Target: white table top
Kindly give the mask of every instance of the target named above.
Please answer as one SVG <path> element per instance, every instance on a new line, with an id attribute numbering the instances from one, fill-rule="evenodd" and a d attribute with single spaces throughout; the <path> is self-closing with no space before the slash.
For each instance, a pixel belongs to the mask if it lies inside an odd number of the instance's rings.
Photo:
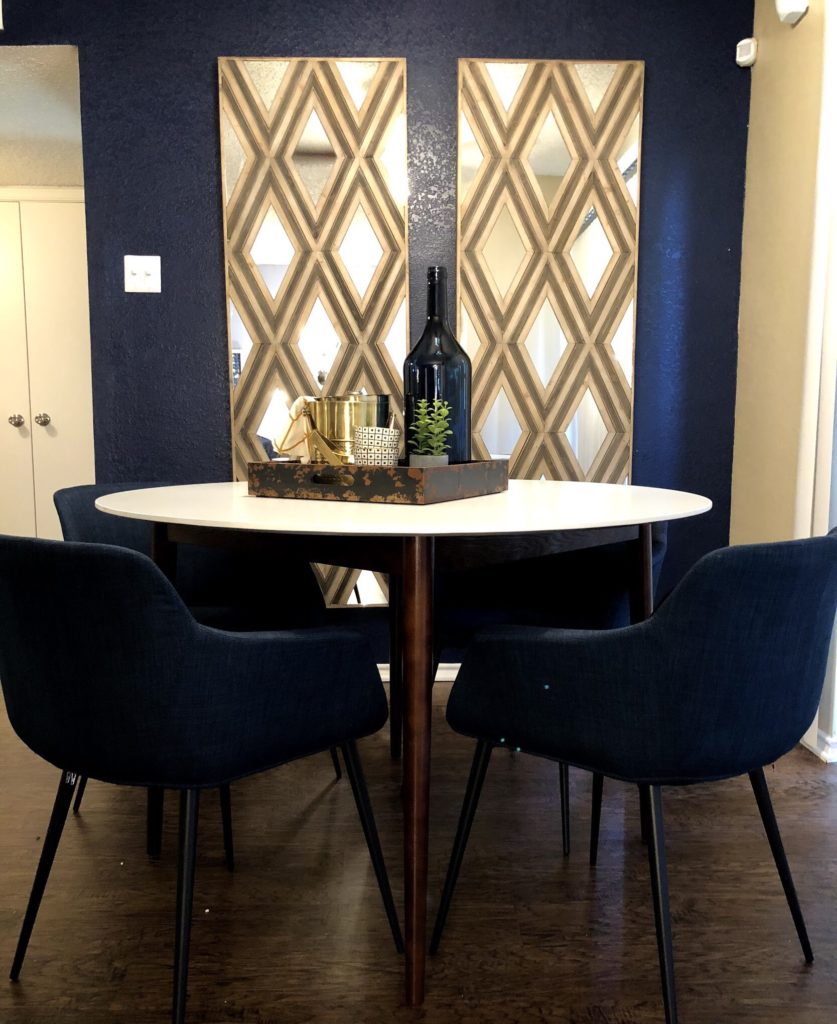
<path id="1" fill-rule="evenodd" d="M 638 486 L 548 481 L 510 480 L 508 492 L 424 506 L 262 498 L 248 496 L 246 482 L 184 485 L 120 492 L 100 497 L 95 504 L 99 510 L 120 516 L 173 524 L 243 530 L 316 535 L 399 536 L 468 536 L 542 532 L 633 525 L 684 518 L 704 513 L 713 506 L 709 498 L 686 492 Z"/>

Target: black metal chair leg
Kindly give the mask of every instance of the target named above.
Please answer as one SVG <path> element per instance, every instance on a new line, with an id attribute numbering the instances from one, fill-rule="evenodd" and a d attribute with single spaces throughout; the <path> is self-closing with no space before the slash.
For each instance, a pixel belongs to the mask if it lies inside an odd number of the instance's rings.
<path id="1" fill-rule="evenodd" d="M 665 844 L 661 787 L 642 785 L 640 789 L 641 797 L 641 807 L 647 808 L 649 825 L 648 852 L 660 967 L 666 1024 L 677 1024 L 677 1017 L 673 954 Z"/>
<path id="2" fill-rule="evenodd" d="M 559 762 L 559 781 L 561 808 L 562 840 L 563 852 L 564 857 L 569 856 L 570 852 L 570 810 L 569 787 L 569 765 L 565 762 Z"/>
<path id="3" fill-rule="evenodd" d="M 593 773 L 592 800 L 589 863 L 594 867 L 597 863 L 598 846 L 602 806 L 604 777 L 599 773 Z"/>
<path id="4" fill-rule="evenodd" d="M 396 948 L 398 953 L 404 953 L 403 938 L 392 894 L 369 796 L 356 744 L 353 740 L 340 745 L 359 816 Z"/>
<path id="5" fill-rule="evenodd" d="M 172 1016 L 173 1024 L 184 1024 L 186 1011 L 188 966 L 194 880 L 200 791 L 196 789 L 181 791 L 180 811 L 175 938 L 173 1003 Z"/>
<path id="6" fill-rule="evenodd" d="M 803 916 L 784 849 L 763 769 L 748 773 L 777 869 L 780 877 L 806 962 L 812 964 L 814 957 Z"/>
<path id="7" fill-rule="evenodd" d="M 161 855 L 164 805 L 164 790 L 159 787 L 149 787 L 147 791 L 147 855 L 152 858 L 159 859 Z"/>
<path id="8" fill-rule="evenodd" d="M 430 954 L 435 954 L 438 950 L 453 894 L 476 811 L 493 747 L 488 740 L 479 740 L 476 749 L 470 772 L 442 895 L 435 922 L 430 945 Z"/>
<path id="9" fill-rule="evenodd" d="M 86 776 L 79 776 L 76 786 L 76 794 L 72 809 L 74 815 L 78 815 L 80 810 L 81 805 L 86 786 L 88 780 Z"/>
<path id="10" fill-rule="evenodd" d="M 40 857 L 11 969 L 10 979 L 17 982 L 32 932 L 72 800 L 78 776 L 73 773 L 64 771 L 62 775 Z"/>
<path id="11" fill-rule="evenodd" d="M 342 778 L 342 771 L 336 747 L 330 747 L 330 754 L 334 769 L 336 781 L 340 781 Z"/>
<path id="12" fill-rule="evenodd" d="M 230 785 L 226 784 L 219 787 L 219 795 L 222 823 L 224 848 L 226 864 L 229 871 L 234 871 L 234 852 L 231 807 Z"/>

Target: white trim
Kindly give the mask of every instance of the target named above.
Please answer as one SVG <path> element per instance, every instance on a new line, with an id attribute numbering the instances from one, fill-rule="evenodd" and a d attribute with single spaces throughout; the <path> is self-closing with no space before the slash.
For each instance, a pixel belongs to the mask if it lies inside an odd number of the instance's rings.
<path id="1" fill-rule="evenodd" d="M 808 732 L 801 742 L 804 747 L 816 755 L 821 760 L 826 763 L 837 763 L 837 736 L 829 735 L 822 730 L 818 728 L 816 732 L 816 738 L 812 740 Z"/>
<path id="2" fill-rule="evenodd" d="M 441 663 L 438 667 L 435 682 L 453 682 L 455 679 L 460 667 L 459 663 Z M 378 668 L 383 682 L 388 683 L 390 676 L 390 667 L 388 663 L 386 664 L 379 664 Z"/>
<path id="3" fill-rule="evenodd" d="M 53 202 L 85 202 L 84 188 L 72 186 L 63 187 L 55 186 L 0 186 L 0 201 L 14 201 L 23 202 L 30 201 Z"/>

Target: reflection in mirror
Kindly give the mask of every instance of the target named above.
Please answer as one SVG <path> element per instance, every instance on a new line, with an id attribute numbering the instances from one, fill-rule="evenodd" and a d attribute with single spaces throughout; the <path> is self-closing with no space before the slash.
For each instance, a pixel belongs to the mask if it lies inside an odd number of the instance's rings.
<path id="1" fill-rule="evenodd" d="M 548 209 L 550 208 L 571 163 L 571 156 L 565 140 L 552 112 L 549 111 L 543 121 L 539 132 L 527 158 Z"/>
<path id="2" fill-rule="evenodd" d="M 510 110 L 523 78 L 530 65 L 524 62 L 490 62 L 486 64 L 487 72 L 500 98 L 502 105 L 506 112 Z"/>
<path id="3" fill-rule="evenodd" d="M 264 106 L 264 110 L 269 113 L 272 109 L 289 66 L 289 61 L 267 59 L 259 60 L 246 60 L 242 62 L 243 68 L 254 84 L 255 91 Z"/>
<path id="4" fill-rule="evenodd" d="M 482 254 L 501 297 L 506 296 L 522 265 L 527 254 L 526 248 L 509 210 L 508 204 L 504 203 L 487 238 Z"/>
<path id="5" fill-rule="evenodd" d="M 588 386 L 566 431 L 567 438 L 577 458 L 583 472 L 587 476 L 600 449 L 608 434 L 608 430 L 592 392 Z"/>
<path id="6" fill-rule="evenodd" d="M 383 249 L 371 224 L 368 216 L 362 204 L 358 203 L 350 225 L 338 249 L 339 254 L 362 301 L 363 300 L 383 256 Z"/>
<path id="7" fill-rule="evenodd" d="M 542 306 L 525 340 L 524 344 L 542 384 L 546 388 L 559 364 L 568 343 L 564 332 L 549 300 L 544 298 Z"/>
<path id="8" fill-rule="evenodd" d="M 261 419 L 256 432 L 259 440 L 267 455 L 272 455 L 273 441 L 281 436 L 286 426 L 288 415 L 288 410 L 292 404 L 287 394 L 281 389 L 277 387 L 273 392 L 268 405 Z"/>
<path id="9" fill-rule="evenodd" d="M 583 219 L 580 230 L 570 250 L 570 256 L 577 269 L 589 297 L 594 295 L 613 256 L 613 251 L 603 228 L 595 207 L 591 206 Z"/>
<path id="10" fill-rule="evenodd" d="M 374 61 L 345 61 L 339 60 L 335 62 L 335 66 L 343 81 L 357 111 L 361 110 L 368 94 L 372 82 L 380 67 L 380 62 Z"/>
<path id="11" fill-rule="evenodd" d="M 633 359 L 634 337 L 634 325 L 635 321 L 633 300 L 628 305 L 611 342 L 611 347 L 618 363 L 624 374 L 629 387 L 633 385 Z"/>
<path id="12" fill-rule="evenodd" d="M 473 360 L 475 380 L 487 382 L 474 396 L 472 449 L 477 457 L 510 456 L 511 477 L 582 479 L 619 483 L 630 475 L 639 162 L 643 67 L 638 62 L 576 63 L 550 61 L 522 63 L 470 60 L 460 61 L 458 233 L 459 245 L 459 323 L 461 337 Z"/>
<path id="13" fill-rule="evenodd" d="M 459 192 L 460 200 L 464 199 L 484 159 L 484 155 L 477 141 L 470 124 L 463 110 L 460 116 L 459 137 Z"/>
<path id="14" fill-rule="evenodd" d="M 295 252 L 294 246 L 280 220 L 275 208 L 271 205 L 266 212 L 250 251 L 250 255 L 271 296 L 275 299 Z"/>
<path id="15" fill-rule="evenodd" d="M 321 298 L 317 298 L 306 321 L 299 333 L 298 347 L 304 358 L 320 391 L 340 350 L 341 341 L 322 303 Z"/>
<path id="16" fill-rule="evenodd" d="M 638 194 L 638 178 L 637 173 L 639 153 L 639 142 L 640 120 L 637 114 L 617 151 L 617 166 L 627 186 L 628 191 L 635 205 L 637 204 Z"/>
<path id="17" fill-rule="evenodd" d="M 489 457 L 507 459 L 511 457 L 515 446 L 521 435 L 522 429 L 509 399 L 504 388 L 502 386 L 498 393 L 482 428 L 481 435 L 488 449 Z"/>
<path id="18" fill-rule="evenodd" d="M 304 128 L 294 149 L 292 159 L 302 181 L 315 207 L 318 205 L 334 168 L 337 156 L 332 143 L 316 111 L 312 109 Z"/>
<path id="19" fill-rule="evenodd" d="M 614 63 L 594 62 L 592 63 L 576 64 L 575 67 L 594 112 L 598 112 L 599 107 L 616 72 L 618 65 Z"/>
<path id="20" fill-rule="evenodd" d="M 253 342 L 234 303 L 230 299 L 229 306 L 229 327 L 232 363 L 232 379 L 233 387 L 237 385 L 253 347 Z"/>

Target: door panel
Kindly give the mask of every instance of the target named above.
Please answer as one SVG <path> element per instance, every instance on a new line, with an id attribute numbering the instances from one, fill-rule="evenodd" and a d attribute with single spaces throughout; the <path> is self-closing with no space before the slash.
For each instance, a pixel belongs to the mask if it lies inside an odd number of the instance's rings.
<path id="1" fill-rule="evenodd" d="M 32 463 L 32 446 L 27 357 L 27 341 L 19 206 L 18 202 L 0 202 L 0 336 L 0 533 L 26 536 L 35 534 L 35 512 Z M 25 422 L 18 428 L 7 422 L 12 415 L 21 415 Z"/>
<path id="2" fill-rule="evenodd" d="M 22 202 L 20 206 L 26 291 L 26 307 L 31 397 L 33 462 L 37 534 L 41 537 L 62 537 L 51 496 L 61 487 L 92 482 L 95 478 L 94 462 L 85 217 L 84 205 L 76 202 Z M 39 413 L 49 416 L 49 425 L 38 425 L 35 421 Z"/>

